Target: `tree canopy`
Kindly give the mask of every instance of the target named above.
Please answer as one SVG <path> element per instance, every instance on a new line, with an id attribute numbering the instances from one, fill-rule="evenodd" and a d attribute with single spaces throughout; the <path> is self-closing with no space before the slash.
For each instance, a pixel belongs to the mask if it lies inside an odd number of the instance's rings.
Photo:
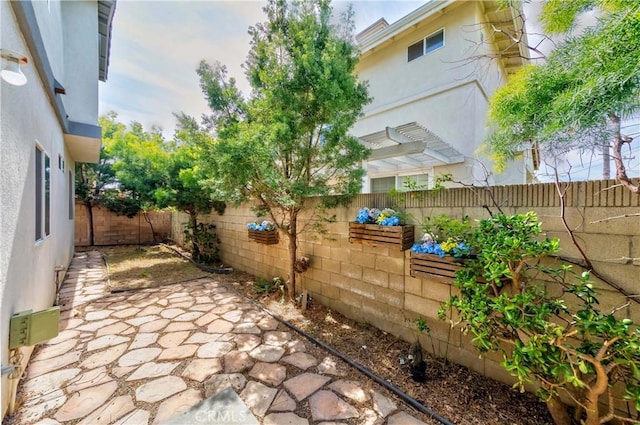
<path id="1" fill-rule="evenodd" d="M 549 56 L 543 65 L 530 64 L 520 70 L 492 96 L 490 108 L 490 124 L 496 129 L 486 142 L 501 166 L 525 147 L 534 144 L 551 153 L 563 152 L 577 148 L 589 148 L 612 144 L 618 179 L 632 191 L 640 193 L 640 188 L 632 183 L 626 174 L 621 150 L 623 145 L 631 143 L 632 139 L 620 133 L 620 120 L 635 115 L 640 109 L 640 2 L 636 0 L 582 0 L 570 1 L 551 0 L 545 5 L 542 15 L 546 30 L 550 32 L 567 32 L 574 27 L 578 13 L 597 8 L 600 16 L 596 25 L 576 35 L 568 34 Z"/>
<path id="2" fill-rule="evenodd" d="M 302 229 L 298 225 L 301 212 L 308 209 L 317 219 L 320 205 L 312 202 L 309 197 L 323 196 L 324 202 L 345 200 L 359 192 L 363 173 L 361 166 L 369 151 L 347 132 L 355 122 L 368 100 L 366 85 L 358 81 L 354 72 L 359 53 L 348 37 L 353 26 L 350 16 L 344 16 L 338 25 L 332 24 L 332 12 L 328 1 L 288 2 L 281 0 L 270 0 L 264 10 L 269 20 L 250 28 L 251 49 L 244 67 L 253 91 L 246 101 L 239 93 L 233 79 L 228 79 L 225 68 L 218 64 L 211 66 L 203 61 L 198 70 L 203 91 L 212 109 L 218 141 L 208 158 L 214 165 L 214 177 L 210 182 L 227 199 L 237 201 L 253 200 L 289 239 L 289 295 L 294 296 L 297 238 Z"/>

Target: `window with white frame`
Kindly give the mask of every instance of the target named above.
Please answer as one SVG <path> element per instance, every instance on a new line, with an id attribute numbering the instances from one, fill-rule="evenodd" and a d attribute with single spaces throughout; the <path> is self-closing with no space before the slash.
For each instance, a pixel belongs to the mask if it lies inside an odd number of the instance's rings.
<path id="1" fill-rule="evenodd" d="M 409 62 L 434 51 L 444 46 L 444 28 L 429 35 L 423 39 L 409 46 L 407 51 L 408 53 L 408 62 Z"/>
<path id="2" fill-rule="evenodd" d="M 428 174 L 413 174 L 415 175 L 394 176 L 374 178 L 370 178 L 370 193 L 387 193 L 393 189 L 402 190 L 426 190 L 428 187 Z"/>
<path id="3" fill-rule="evenodd" d="M 35 240 L 39 241 L 44 239 L 50 235 L 50 214 L 51 200 L 50 195 L 51 181 L 50 158 L 44 150 L 40 146 L 36 146 L 35 149 Z"/>
<path id="4" fill-rule="evenodd" d="M 408 190 L 426 190 L 428 187 L 428 174 L 413 174 L 415 175 L 397 176 L 397 189 Z"/>

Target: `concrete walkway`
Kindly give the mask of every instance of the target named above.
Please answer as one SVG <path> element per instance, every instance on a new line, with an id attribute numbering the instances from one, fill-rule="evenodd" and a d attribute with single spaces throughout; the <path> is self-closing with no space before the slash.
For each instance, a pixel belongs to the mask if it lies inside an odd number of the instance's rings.
<path id="1" fill-rule="evenodd" d="M 36 349 L 20 386 L 18 412 L 6 421 L 13 424 L 143 424 L 180 423 L 185 416 L 175 416 L 203 402 L 184 423 L 240 424 L 257 422 L 265 425 L 332 424 L 410 425 L 423 424 L 401 403 L 376 384 L 289 330 L 239 295 L 210 278 L 120 294 L 106 293 L 107 273 L 99 252 L 83 252 L 76 254 L 60 292 L 61 319 L 59 336 Z M 228 402 L 237 395 L 239 404 Z"/>

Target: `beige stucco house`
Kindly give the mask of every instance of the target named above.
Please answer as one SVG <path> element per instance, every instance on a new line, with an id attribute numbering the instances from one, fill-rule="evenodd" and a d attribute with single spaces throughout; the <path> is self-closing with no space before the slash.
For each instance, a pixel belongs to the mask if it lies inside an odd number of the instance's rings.
<path id="1" fill-rule="evenodd" d="M 500 9 L 495 1 L 432 0 L 390 25 L 382 18 L 356 36 L 362 54 L 357 70 L 360 78 L 369 82 L 369 93 L 373 100 L 364 110 L 364 114 L 352 129 L 353 134 L 372 150 L 372 155 L 364 165 L 367 173 L 362 192 L 385 192 L 394 187 L 401 188 L 406 177 L 418 184 L 432 187 L 435 175 L 452 174 L 454 179 L 467 183 L 484 184 L 488 170 L 492 169 L 492 162 L 478 151 L 489 130 L 486 124 L 489 97 L 526 61 L 527 51 L 523 43 L 515 43 L 511 37 L 524 37 L 524 22 L 520 11 L 513 9 Z M 531 152 L 524 152 L 521 160 L 514 161 L 503 174 L 491 173 L 488 179 L 489 184 L 525 183 L 530 180 L 535 166 Z"/>
<path id="2" fill-rule="evenodd" d="M 10 379 L 11 363 L 9 346 L 9 324 L 11 315 L 28 310 L 38 311 L 54 305 L 56 295 L 56 278 L 63 278 L 74 252 L 74 170 L 76 162 L 97 162 L 100 154 L 101 130 L 98 124 L 98 80 L 106 81 L 111 25 L 116 0 L 62 1 L 0 1 L 0 48 L 2 52 L 2 69 L 7 70 L 21 62 L 23 77 L 17 71 L 0 81 L 0 214 L 0 352 L 2 369 L 1 390 L 1 404 L 2 418 L 6 414 L 17 379 Z M 34 347 L 23 347 L 13 354 L 23 354 L 22 365 L 26 362 Z"/>

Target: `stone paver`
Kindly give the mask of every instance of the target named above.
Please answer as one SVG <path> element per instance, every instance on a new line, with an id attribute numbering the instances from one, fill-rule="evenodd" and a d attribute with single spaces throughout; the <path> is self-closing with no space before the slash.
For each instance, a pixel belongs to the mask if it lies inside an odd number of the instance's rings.
<path id="1" fill-rule="evenodd" d="M 205 383 L 205 397 L 209 397 L 216 394 L 229 387 L 236 391 L 240 391 L 245 387 L 246 379 L 243 374 L 236 373 L 232 374 L 227 374 L 215 375 L 206 382 Z"/>
<path id="2" fill-rule="evenodd" d="M 149 348 L 145 348 L 137 349 L 129 351 L 120 358 L 118 364 L 121 366 L 134 366 L 154 360 L 158 356 L 162 350 L 160 348 L 153 347 Z"/>
<path id="3" fill-rule="evenodd" d="M 54 416 L 55 419 L 61 422 L 87 417 L 92 412 L 99 407 L 104 405 L 115 392 L 119 385 L 113 381 L 104 384 L 84 389 L 74 393 L 64 405 L 58 410 Z"/>
<path id="4" fill-rule="evenodd" d="M 261 383 L 255 381 L 251 381 L 246 384 L 244 389 L 239 395 L 253 413 L 258 416 L 264 416 L 276 395 L 277 391 L 275 388 L 271 388 Z"/>
<path id="5" fill-rule="evenodd" d="M 279 386 L 286 377 L 286 368 L 282 365 L 270 363 L 258 362 L 260 363 L 256 363 L 249 373 L 250 377 L 257 379 L 271 386 Z"/>
<path id="6" fill-rule="evenodd" d="M 300 369 L 305 370 L 317 365 L 318 361 L 316 358 L 309 354 L 301 352 L 296 352 L 288 356 L 282 358 L 281 360 L 286 363 L 293 365 Z"/>
<path id="7" fill-rule="evenodd" d="M 295 410 L 296 406 L 296 402 L 288 394 L 285 390 L 280 390 L 277 395 L 272 404 L 269 411 L 279 412 L 286 411 L 291 411 Z"/>
<path id="8" fill-rule="evenodd" d="M 113 399 L 106 404 L 98 409 L 78 423 L 78 425 L 108 425 L 135 409 L 135 408 L 132 398 L 128 394 L 123 396 L 119 396 Z"/>
<path id="9" fill-rule="evenodd" d="M 222 371 L 222 365 L 220 359 L 213 359 L 196 359 L 192 360 L 182 373 L 182 376 L 196 381 L 201 382 L 212 375 Z"/>
<path id="10" fill-rule="evenodd" d="M 200 346 L 193 344 L 191 345 L 183 345 L 166 349 L 158 356 L 157 360 L 175 360 L 187 358 L 192 357 L 196 351 Z"/>
<path id="11" fill-rule="evenodd" d="M 106 272 L 101 255 L 96 252 L 82 252 L 75 255 L 59 295 L 61 309 L 60 334 L 35 349 L 18 393 L 29 395 L 18 402 L 19 408 L 16 419 L 10 418 L 12 425 L 92 425 L 219 424 L 241 412 L 241 424 L 284 425 L 334 425 L 350 423 L 361 425 L 405 425 L 422 423 L 380 389 L 365 391 L 364 380 L 343 379 L 348 366 L 314 348 L 303 338 L 254 305 L 209 277 L 182 283 L 111 295 L 106 288 Z"/>
<path id="12" fill-rule="evenodd" d="M 425 423 L 408 414 L 404 412 L 400 412 L 388 418 L 387 425 L 425 425 Z"/>
<path id="13" fill-rule="evenodd" d="M 250 356 L 259 361 L 266 362 L 275 362 L 279 360 L 283 356 L 285 349 L 281 347 L 272 346 L 263 344 L 257 347 L 250 352 Z"/>
<path id="14" fill-rule="evenodd" d="M 199 390 L 191 388 L 173 396 L 162 402 L 162 403 L 159 407 L 155 418 L 152 424 L 159 424 L 166 420 L 187 410 L 198 403 L 202 400 L 202 396 Z"/>
<path id="15" fill-rule="evenodd" d="M 328 382 L 330 378 L 310 373 L 304 373 L 288 380 L 284 382 L 285 388 L 299 401 L 303 400 L 316 391 Z"/>
<path id="16" fill-rule="evenodd" d="M 362 388 L 358 382 L 352 381 L 340 380 L 336 381 L 329 385 L 329 388 L 337 393 L 342 395 L 359 403 L 363 403 L 370 400 L 371 396 Z"/>
<path id="17" fill-rule="evenodd" d="M 299 417 L 293 413 L 273 413 L 266 416 L 263 421 L 263 425 L 307 425 L 310 423 L 307 419 Z"/>
<path id="18" fill-rule="evenodd" d="M 173 363 L 158 363 L 150 362 L 142 365 L 133 373 L 125 380 L 132 381 L 144 379 L 153 378 L 169 375 L 179 364 L 179 362 Z"/>
<path id="19" fill-rule="evenodd" d="M 216 341 L 202 345 L 197 352 L 198 357 L 203 358 L 218 358 L 223 356 L 227 353 L 232 350 L 233 344 L 226 342 L 220 342 Z"/>
<path id="20" fill-rule="evenodd" d="M 250 356 L 246 352 L 238 351 L 232 351 L 224 355 L 224 367 L 225 373 L 233 373 L 242 372 L 250 368 L 254 365 L 254 362 Z"/>
<path id="21" fill-rule="evenodd" d="M 377 391 L 373 391 L 372 397 L 373 399 L 373 406 L 376 412 L 381 416 L 385 418 L 391 413 L 397 409 L 397 405 L 389 398 Z"/>
<path id="22" fill-rule="evenodd" d="M 186 383 L 181 378 L 173 376 L 167 376 L 145 383 L 136 389 L 136 398 L 137 400 L 151 403 L 159 401 L 164 399 L 187 388 Z"/>
<path id="23" fill-rule="evenodd" d="M 358 417 L 358 412 L 354 407 L 342 400 L 334 393 L 330 391 L 322 390 L 324 391 L 319 391 L 310 397 L 309 402 L 313 420 L 340 420 Z"/>

